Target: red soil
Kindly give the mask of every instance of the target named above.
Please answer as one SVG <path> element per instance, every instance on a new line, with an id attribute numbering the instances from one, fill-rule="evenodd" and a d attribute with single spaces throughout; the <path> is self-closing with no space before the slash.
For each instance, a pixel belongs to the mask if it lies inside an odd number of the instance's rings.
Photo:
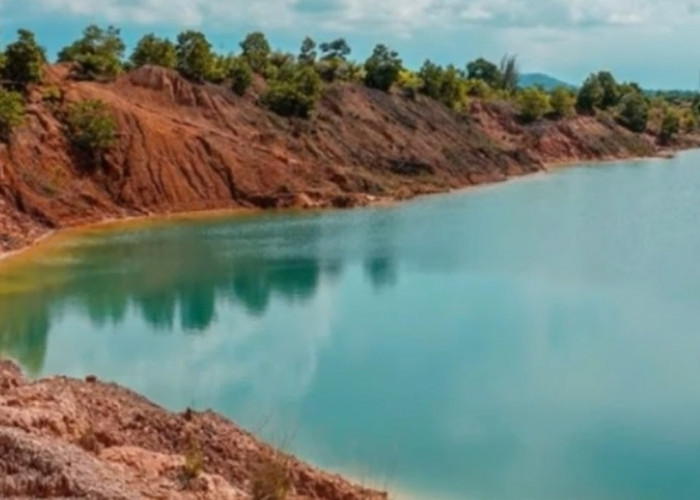
<path id="1" fill-rule="evenodd" d="M 51 229 L 127 216 L 237 207 L 345 207 L 397 199 L 495 181 L 542 170 L 545 163 L 618 158 L 653 154 L 656 149 L 651 137 L 632 134 L 613 123 L 589 117 L 521 126 L 508 104 L 473 102 L 467 114 L 456 114 L 435 101 L 420 96 L 415 100 L 340 82 L 326 88 L 317 117 L 310 121 L 282 119 L 255 104 L 263 82 L 245 97 L 238 97 L 223 87 L 192 84 L 171 71 L 150 67 L 141 68 L 109 84 L 70 81 L 66 66 L 50 67 L 46 84 L 31 93 L 27 119 L 8 145 L 0 145 L 0 251 L 23 247 Z M 62 89 L 66 102 L 93 97 L 108 102 L 118 121 L 121 138 L 98 169 L 69 147 L 54 105 L 41 99 L 48 86 Z"/>

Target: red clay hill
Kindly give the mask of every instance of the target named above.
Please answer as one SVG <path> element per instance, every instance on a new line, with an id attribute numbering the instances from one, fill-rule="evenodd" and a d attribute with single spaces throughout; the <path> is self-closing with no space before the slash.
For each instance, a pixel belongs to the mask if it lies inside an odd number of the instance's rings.
<path id="1" fill-rule="evenodd" d="M 258 80 L 249 94 L 241 98 L 222 86 L 192 84 L 173 71 L 152 67 L 143 67 L 109 83 L 71 81 L 67 65 L 49 67 L 45 83 L 30 93 L 26 120 L 8 145 L 0 145 L 0 251 L 20 248 L 53 229 L 126 216 L 238 207 L 349 207 L 497 181 L 542 170 L 547 163 L 618 158 L 655 154 L 657 148 L 651 136 L 633 134 L 609 120 L 586 116 L 521 126 L 511 104 L 473 100 L 465 113 L 457 113 L 422 95 L 414 99 L 340 82 L 326 86 L 316 117 L 310 120 L 282 118 L 258 106 L 257 99 L 265 84 Z M 99 168 L 87 168 L 67 141 L 53 104 L 43 100 L 48 88 L 61 90 L 66 102 L 97 98 L 107 103 L 119 123 L 119 140 Z"/>

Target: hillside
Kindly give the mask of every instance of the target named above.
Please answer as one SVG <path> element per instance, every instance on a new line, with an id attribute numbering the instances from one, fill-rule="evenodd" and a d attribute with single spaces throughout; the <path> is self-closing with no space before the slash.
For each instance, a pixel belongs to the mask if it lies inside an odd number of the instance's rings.
<path id="1" fill-rule="evenodd" d="M 188 410 L 180 414 L 174 414 L 119 386 L 102 383 L 89 376 L 86 381 L 57 377 L 36 381 L 28 381 L 11 362 L 0 360 L 0 497 L 5 498 L 84 498 L 109 500 L 143 498 L 248 500 L 252 498 L 279 498 L 280 488 L 289 500 L 385 500 L 387 495 L 349 484 L 340 477 L 320 472 L 263 444 L 225 419 L 211 412 L 200 413 Z"/>
<path id="2" fill-rule="evenodd" d="M 282 119 L 257 105 L 257 98 L 265 84 L 260 79 L 244 98 L 221 86 L 193 84 L 168 69 L 145 67 L 124 75 L 112 83 L 70 81 L 66 65 L 51 66 L 44 85 L 30 92 L 26 123 L 18 129 L 9 145 L 0 145 L 0 249 L 9 250 L 25 246 L 52 229 L 127 216 L 237 207 L 349 207 L 497 181 L 543 170 L 547 163 L 618 158 L 655 154 L 657 148 L 652 136 L 634 134 L 608 120 L 582 116 L 560 121 L 544 120 L 531 125 L 520 125 L 511 103 L 471 101 L 466 113 L 457 113 L 422 95 L 413 99 L 343 82 L 327 85 L 314 120 Z M 88 98 L 106 101 L 119 123 L 119 140 L 98 169 L 69 145 L 58 117 L 60 106 L 41 99 L 47 89 L 61 89 L 67 102 Z"/>

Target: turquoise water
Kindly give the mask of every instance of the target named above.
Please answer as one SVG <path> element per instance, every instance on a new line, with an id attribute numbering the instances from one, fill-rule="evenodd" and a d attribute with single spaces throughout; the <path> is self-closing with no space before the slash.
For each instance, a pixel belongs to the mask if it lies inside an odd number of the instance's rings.
<path id="1" fill-rule="evenodd" d="M 700 152 L 688 152 L 678 158 L 581 167 L 453 195 L 426 198 L 391 208 L 310 214 L 169 221 L 140 228 L 89 231 L 59 240 L 19 263 L 0 266 L 0 350 L 20 360 L 31 374 L 92 374 L 127 385 L 171 409 L 211 407 L 309 461 L 391 489 L 400 497 L 427 499 L 700 499 Z"/>

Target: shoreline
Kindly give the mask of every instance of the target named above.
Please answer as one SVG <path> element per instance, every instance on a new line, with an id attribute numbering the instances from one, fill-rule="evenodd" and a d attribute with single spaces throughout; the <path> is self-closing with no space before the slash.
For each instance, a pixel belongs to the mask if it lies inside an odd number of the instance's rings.
<path id="1" fill-rule="evenodd" d="M 572 160 L 548 162 L 537 172 L 509 177 L 501 181 L 487 182 L 432 193 L 420 194 L 406 198 L 380 198 L 363 205 L 356 205 L 345 208 L 327 207 L 295 208 L 251 208 L 241 207 L 221 208 L 165 213 L 150 213 L 142 215 L 132 215 L 125 217 L 111 217 L 87 223 L 50 230 L 26 246 L 6 252 L 0 252 L 0 267 L 28 255 L 34 251 L 45 247 L 53 240 L 69 236 L 73 233 L 82 233 L 94 230 L 108 230 L 110 226 L 121 227 L 155 225 L 163 222 L 250 216 L 255 217 L 263 214 L 284 213 L 305 213 L 372 208 L 393 207 L 405 202 L 425 197 L 448 195 L 496 186 L 511 182 L 545 175 L 569 168 L 597 164 L 603 165 L 631 161 L 672 160 L 677 154 L 700 148 L 696 145 L 674 149 L 663 149 L 654 155 L 620 158 L 606 158 L 591 160 Z"/>

